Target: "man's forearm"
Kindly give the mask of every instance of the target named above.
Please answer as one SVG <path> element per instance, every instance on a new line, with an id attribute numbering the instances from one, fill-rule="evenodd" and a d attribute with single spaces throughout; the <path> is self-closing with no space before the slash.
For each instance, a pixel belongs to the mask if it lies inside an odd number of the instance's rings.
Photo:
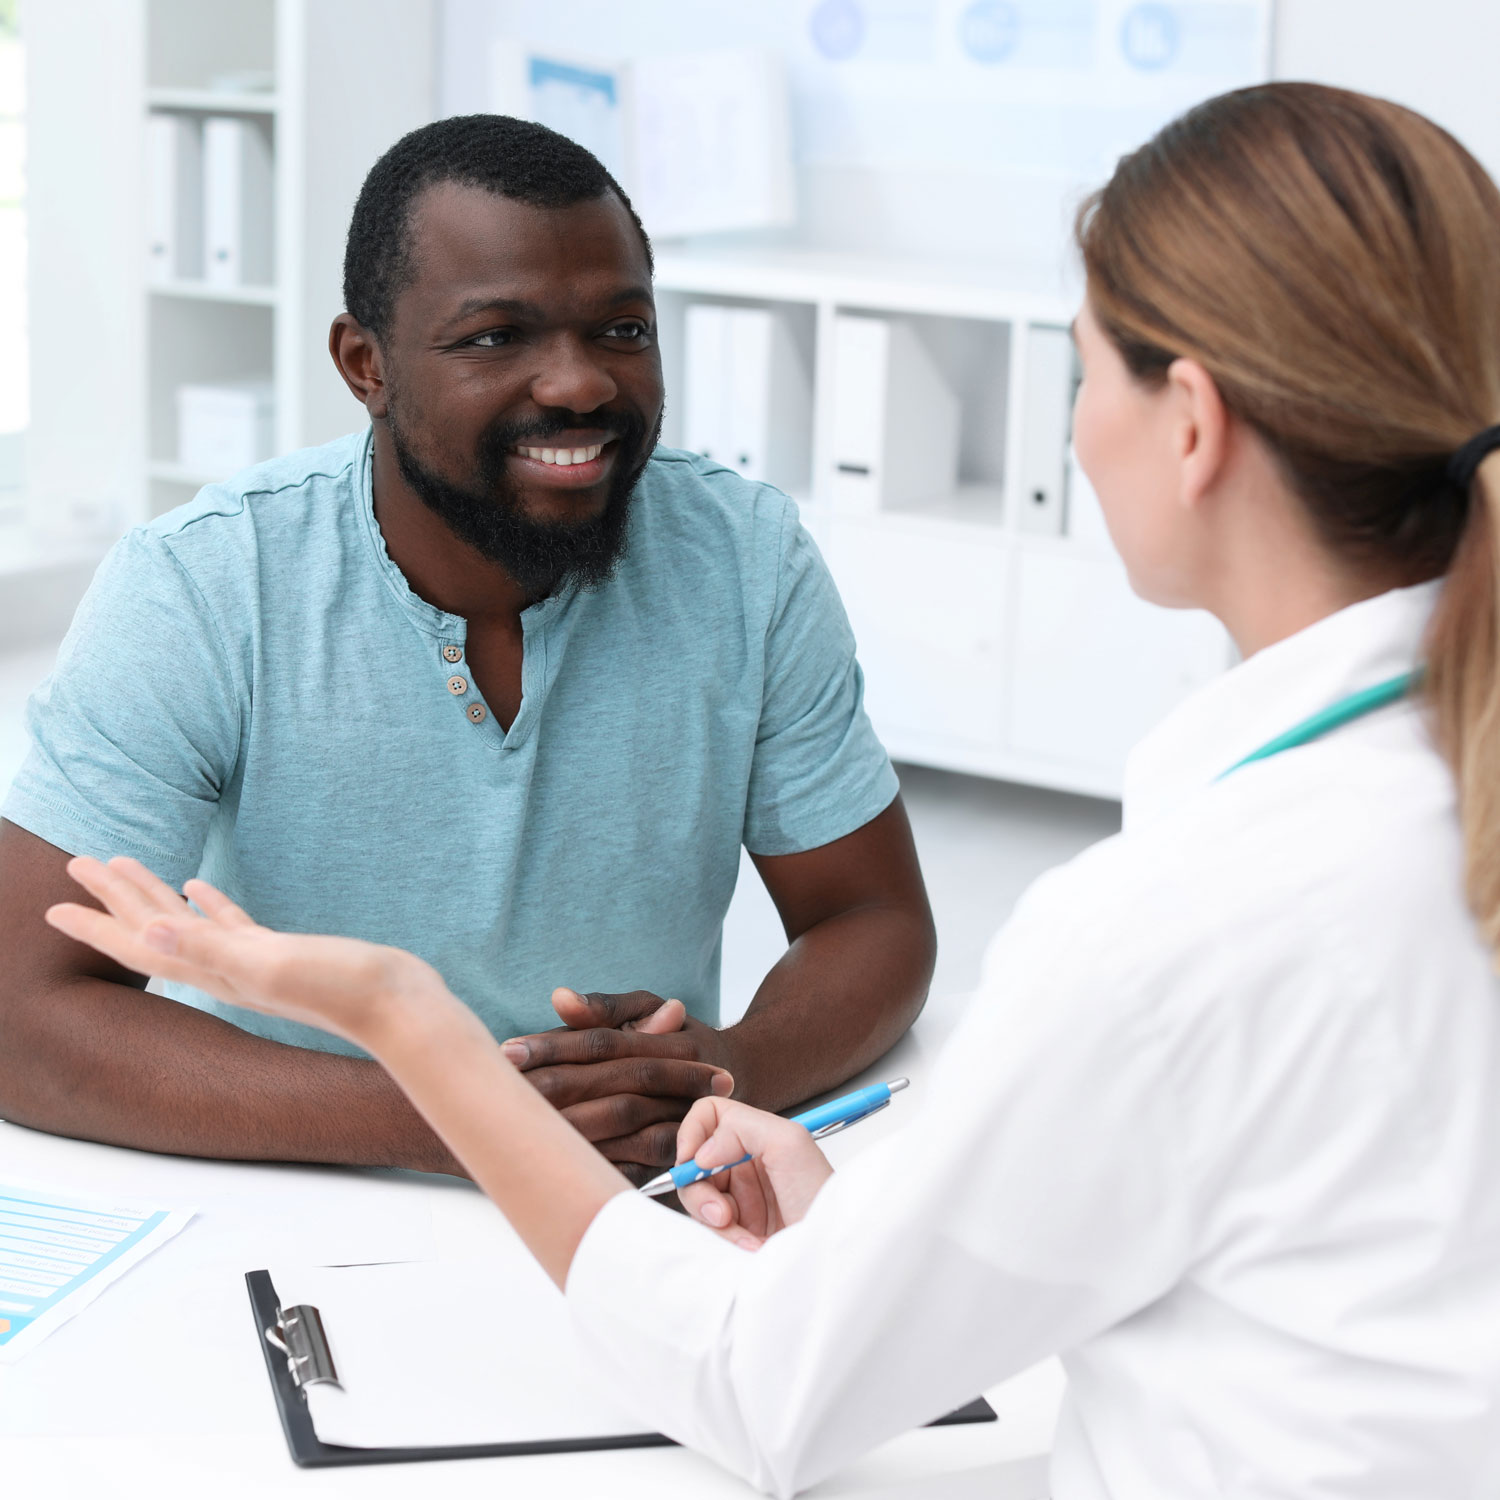
<path id="1" fill-rule="evenodd" d="M 0 1001 L 0 1118 L 48 1132 L 165 1153 L 219 1158 L 394 1166 L 449 1172 L 459 1171 L 449 1152 L 377 1062 L 293 1047 L 256 1037 L 218 1018 L 159 996 L 102 980 L 80 978 L 22 998 L 11 995 Z"/>
<path id="2" fill-rule="evenodd" d="M 782 1110 L 837 1086 L 882 1056 L 909 1028 L 924 1004 L 935 958 L 935 941 L 926 911 L 872 907 L 841 913 L 811 927 L 797 939 L 765 979 L 742 1020 L 722 1033 L 726 1056 L 721 1060 L 736 1079 L 735 1097 L 763 1109 Z"/>

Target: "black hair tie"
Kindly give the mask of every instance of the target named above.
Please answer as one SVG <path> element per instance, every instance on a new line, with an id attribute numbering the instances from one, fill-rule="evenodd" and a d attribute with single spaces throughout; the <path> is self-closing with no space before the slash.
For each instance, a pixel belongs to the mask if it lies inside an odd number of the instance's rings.
<path id="1" fill-rule="evenodd" d="M 1447 462 L 1446 475 L 1450 483 L 1465 494 L 1469 492 L 1480 465 L 1491 453 L 1500 448 L 1500 424 L 1484 429 L 1455 452 Z"/>

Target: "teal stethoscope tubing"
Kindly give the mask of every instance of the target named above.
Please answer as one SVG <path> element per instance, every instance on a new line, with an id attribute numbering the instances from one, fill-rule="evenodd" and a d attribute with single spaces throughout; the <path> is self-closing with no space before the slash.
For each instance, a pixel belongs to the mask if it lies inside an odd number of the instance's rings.
<path id="1" fill-rule="evenodd" d="M 1423 673 L 1419 667 L 1372 687 L 1349 695 L 1278 736 L 1220 773 L 1216 780 L 1222 780 L 1243 767 L 1313 741 L 1352 721 L 1399 701 L 1415 691 L 1422 683 Z"/>

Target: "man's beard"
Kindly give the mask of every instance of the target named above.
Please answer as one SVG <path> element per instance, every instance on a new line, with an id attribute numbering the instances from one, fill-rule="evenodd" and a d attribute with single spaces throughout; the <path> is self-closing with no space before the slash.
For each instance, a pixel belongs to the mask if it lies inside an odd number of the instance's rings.
<path id="1" fill-rule="evenodd" d="M 647 443 L 643 419 L 631 411 L 581 415 L 557 410 L 530 422 L 494 423 L 484 431 L 477 446 L 475 488 L 457 485 L 432 472 L 418 459 L 401 431 L 393 404 L 386 419 L 398 466 L 407 484 L 456 536 L 486 558 L 501 565 L 525 592 L 539 598 L 572 581 L 585 589 L 597 589 L 609 580 L 626 551 L 628 522 L 634 491 L 660 435 L 661 418 Z M 604 510 L 597 516 L 574 523 L 542 523 L 525 516 L 519 488 L 506 471 L 507 458 L 514 445 L 545 446 L 547 438 L 578 429 L 603 430 L 618 442 Z"/>

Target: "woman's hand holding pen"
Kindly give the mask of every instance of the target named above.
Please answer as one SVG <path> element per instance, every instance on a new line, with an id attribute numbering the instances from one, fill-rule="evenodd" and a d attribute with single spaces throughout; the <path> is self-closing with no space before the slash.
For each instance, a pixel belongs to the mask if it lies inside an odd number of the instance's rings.
<path id="1" fill-rule="evenodd" d="M 706 1169 L 736 1161 L 749 1153 L 753 1160 L 681 1190 L 679 1197 L 691 1216 L 742 1248 L 755 1249 L 774 1233 L 800 1220 L 834 1169 L 806 1129 L 784 1118 L 729 1099 L 711 1097 L 696 1102 L 678 1130 L 677 1162 L 693 1160 Z"/>

